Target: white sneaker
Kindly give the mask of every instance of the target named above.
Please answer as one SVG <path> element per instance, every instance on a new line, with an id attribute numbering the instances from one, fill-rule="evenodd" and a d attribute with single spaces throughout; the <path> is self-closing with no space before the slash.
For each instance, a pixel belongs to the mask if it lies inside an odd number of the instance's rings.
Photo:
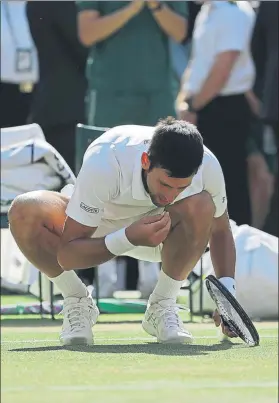
<path id="1" fill-rule="evenodd" d="M 99 310 L 93 301 L 92 296 L 80 298 L 73 297 L 65 298 L 64 303 L 63 311 L 64 317 L 62 331 L 60 335 L 60 342 L 64 345 L 91 345 L 94 343 L 93 336 L 92 327 L 96 322 L 99 315 Z"/>
<path id="2" fill-rule="evenodd" d="M 192 335 L 187 331 L 184 328 L 182 321 L 178 315 L 179 309 L 173 301 L 169 300 L 163 300 L 156 303 L 148 304 L 148 306 L 142 324 L 143 329 L 149 334 L 157 338 L 158 343 L 180 344 L 187 343 L 192 343 L 193 339 Z"/>

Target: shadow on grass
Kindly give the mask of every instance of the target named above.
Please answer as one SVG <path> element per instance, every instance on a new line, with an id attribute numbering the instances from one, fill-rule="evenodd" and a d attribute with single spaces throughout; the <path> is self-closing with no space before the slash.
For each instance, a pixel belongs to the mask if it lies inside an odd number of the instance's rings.
<path id="1" fill-rule="evenodd" d="M 57 319 L 53 320 L 46 318 L 22 318 L 15 319 L 17 318 L 9 319 L 11 318 L 5 319 L 1 319 L 1 326 L 2 328 L 7 327 L 17 327 L 21 328 L 28 327 L 49 327 L 54 326 L 52 327 L 60 326 L 62 323 L 62 316 Z"/>
<path id="2" fill-rule="evenodd" d="M 129 344 L 123 345 L 123 344 L 84 346 L 73 346 L 69 347 L 57 346 L 31 347 L 11 349 L 8 351 L 13 352 L 42 352 L 63 351 L 61 350 L 99 354 L 139 354 L 137 353 L 146 354 L 168 356 L 189 356 L 206 355 L 212 352 L 223 351 L 233 348 L 242 348 L 246 346 L 242 343 L 233 343 L 229 342 L 216 344 L 208 346 L 209 345 L 199 345 L 195 344 L 189 345 L 167 345 L 151 342 L 144 344 Z"/>

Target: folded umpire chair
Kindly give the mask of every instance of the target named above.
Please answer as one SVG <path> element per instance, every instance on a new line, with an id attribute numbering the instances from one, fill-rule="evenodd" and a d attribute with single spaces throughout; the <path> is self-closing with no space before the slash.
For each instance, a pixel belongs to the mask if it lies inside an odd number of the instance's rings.
<path id="1" fill-rule="evenodd" d="M 83 159 L 84 154 L 89 145 L 106 131 L 109 129 L 100 127 L 78 124 L 76 130 L 76 157 L 75 172 L 76 176 L 77 176 L 81 167 Z M 182 289 L 187 290 L 189 294 L 189 298 L 190 320 L 193 321 L 193 283 L 200 282 L 199 310 L 198 314 L 203 316 L 203 264 L 201 258 L 200 265 L 200 276 L 196 276 L 192 272 Z M 99 295 L 98 272 L 98 267 L 92 268 L 95 272 L 96 303 L 99 307 Z"/>

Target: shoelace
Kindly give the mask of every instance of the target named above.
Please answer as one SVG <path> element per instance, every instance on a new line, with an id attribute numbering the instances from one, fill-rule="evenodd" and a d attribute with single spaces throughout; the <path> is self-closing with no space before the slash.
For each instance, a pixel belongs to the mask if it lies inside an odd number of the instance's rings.
<path id="1" fill-rule="evenodd" d="M 84 312 L 88 313 L 90 314 L 93 307 L 92 305 L 88 305 L 89 310 L 89 313 L 85 307 L 79 306 L 72 308 L 64 309 L 61 313 L 61 314 L 65 314 L 68 320 L 71 330 L 72 331 L 78 330 L 86 327 Z"/>
<path id="2" fill-rule="evenodd" d="M 183 324 L 179 316 L 178 317 L 178 312 L 181 310 L 188 310 L 188 308 L 187 308 L 182 305 L 175 305 L 177 306 L 160 307 L 159 313 L 159 317 L 163 317 L 164 323 L 166 327 L 170 329 L 172 328 L 176 328 L 178 327 L 181 331 L 185 332 L 183 325 Z"/>

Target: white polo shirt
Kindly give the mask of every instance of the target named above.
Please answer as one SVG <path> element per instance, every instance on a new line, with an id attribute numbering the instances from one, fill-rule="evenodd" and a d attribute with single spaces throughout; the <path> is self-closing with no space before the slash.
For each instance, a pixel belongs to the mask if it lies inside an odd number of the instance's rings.
<path id="1" fill-rule="evenodd" d="M 209 1 L 203 5 L 200 12 L 197 17 L 193 33 L 192 48 L 192 54 L 190 64 L 187 70 L 189 75 L 183 85 L 183 89 L 189 96 L 198 93 L 208 76 L 218 54 L 228 51 L 239 51 L 240 54 L 231 72 L 229 79 L 221 91 L 219 95 L 231 95 L 244 93 L 252 88 L 255 77 L 255 70 L 250 50 L 250 42 L 255 20 L 255 13 L 248 1 L 239 1 L 234 4 L 220 0 L 218 1 Z"/>
<path id="2" fill-rule="evenodd" d="M 141 154 L 147 150 L 155 129 L 154 127 L 128 125 L 116 127 L 106 132 L 90 145 L 85 154 L 83 164 L 76 181 L 75 187 L 67 208 L 66 213 L 71 218 L 84 225 L 99 228 L 93 236 L 103 236 L 120 228 L 126 227 L 144 216 L 156 214 L 163 212 L 165 208 L 159 208 L 154 205 L 144 187 L 142 180 Z M 204 156 L 202 165 L 188 188 L 180 194 L 176 201 L 199 193 L 203 190 L 207 190 L 211 194 L 216 207 L 215 217 L 221 216 L 225 211 L 227 204 L 224 177 L 217 158 L 204 146 Z"/>

